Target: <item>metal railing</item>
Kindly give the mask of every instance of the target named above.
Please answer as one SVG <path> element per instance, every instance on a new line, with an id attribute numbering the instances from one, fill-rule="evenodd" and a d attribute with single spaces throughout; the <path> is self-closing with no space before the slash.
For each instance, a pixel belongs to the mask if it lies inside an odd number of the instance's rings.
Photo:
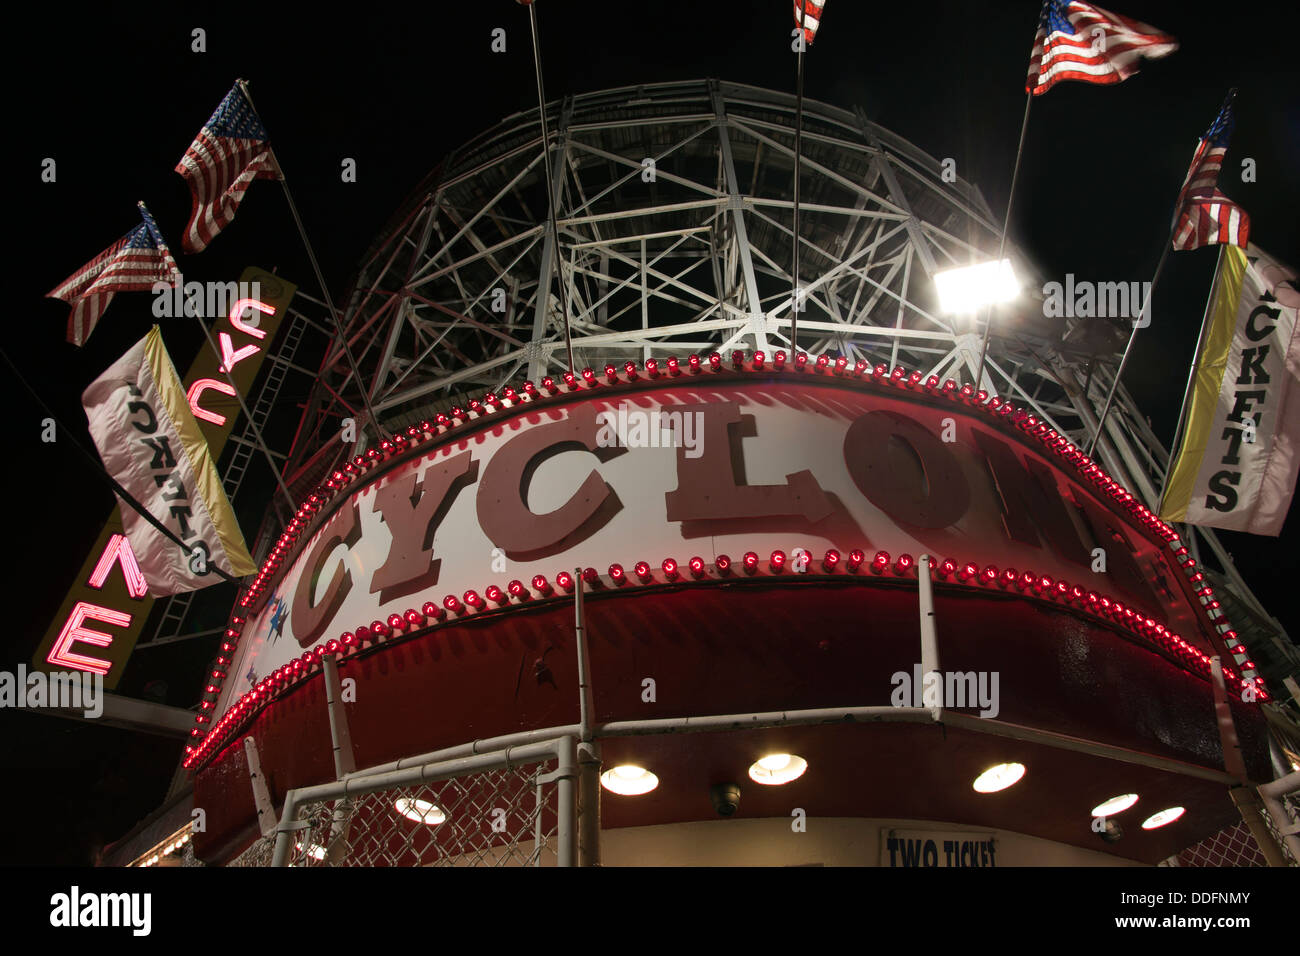
<path id="1" fill-rule="evenodd" d="M 573 737 L 564 737 L 470 756 L 392 770 L 353 774 L 340 781 L 289 791 L 274 837 L 263 838 L 238 858 L 234 865 L 312 866 L 571 866 L 576 864 L 576 743 Z"/>

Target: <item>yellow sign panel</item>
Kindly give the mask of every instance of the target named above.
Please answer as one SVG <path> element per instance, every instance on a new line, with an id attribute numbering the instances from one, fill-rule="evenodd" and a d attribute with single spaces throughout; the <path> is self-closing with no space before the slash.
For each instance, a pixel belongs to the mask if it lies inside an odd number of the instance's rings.
<path id="1" fill-rule="evenodd" d="M 197 296 L 203 297 L 205 314 L 220 314 L 210 331 L 220 356 L 205 343 L 183 379 L 189 401 L 214 460 L 219 457 L 241 411 L 238 396 L 247 396 L 295 292 L 297 285 L 255 267 L 248 267 L 236 283 L 189 283 L 173 294 L 161 292 L 155 296 L 155 315 L 181 318 Z M 113 510 L 33 657 L 33 667 L 43 671 L 84 671 L 103 675 L 106 688 L 114 690 L 153 606 L 126 538 L 118 508 Z M 237 394 L 221 369 L 228 366 Z M 222 303 L 219 311 L 211 308 L 214 303 Z"/>

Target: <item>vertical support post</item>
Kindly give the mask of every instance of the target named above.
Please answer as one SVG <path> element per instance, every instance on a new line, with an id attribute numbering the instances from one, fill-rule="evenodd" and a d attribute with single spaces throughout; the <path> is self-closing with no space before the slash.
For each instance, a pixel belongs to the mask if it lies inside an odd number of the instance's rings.
<path id="1" fill-rule="evenodd" d="M 336 774 L 336 779 L 342 779 L 356 770 L 355 762 L 346 715 L 341 698 L 341 684 L 336 660 L 333 654 L 327 654 L 322 657 L 327 705 Z"/>
<path id="2" fill-rule="evenodd" d="M 540 866 L 541 855 L 543 842 L 543 823 L 542 819 L 545 806 L 545 796 L 544 787 L 535 773 L 535 808 L 534 831 L 534 848 L 532 856 L 532 866 Z"/>
<path id="3" fill-rule="evenodd" d="M 599 779 L 601 760 L 599 745 L 594 742 L 592 726 L 594 707 L 590 674 L 590 659 L 585 630 L 584 589 L 581 568 L 575 568 L 575 639 L 578 658 L 578 677 L 580 697 L 580 742 L 577 749 L 579 776 L 578 798 L 579 866 L 596 866 L 600 864 L 600 823 L 601 797 Z"/>
<path id="4" fill-rule="evenodd" d="M 917 567 L 918 572 L 921 651 L 922 701 L 926 702 L 925 689 L 930 673 L 938 673 L 939 667 L 933 596 L 932 569 L 932 557 L 925 553 L 919 559 Z M 930 704 L 932 718 L 937 722 L 941 721 L 942 695 L 936 704 Z M 939 675 L 939 687 L 943 686 L 942 675 Z"/>
<path id="5" fill-rule="evenodd" d="M 327 706 L 336 775 L 336 779 L 342 779 L 356 770 L 349 729 L 341 696 L 341 683 L 338 672 L 337 662 L 333 654 L 325 654 L 322 659 Z M 335 802 L 333 813 L 329 843 L 326 849 L 328 862 L 332 865 L 342 863 L 346 857 L 351 818 L 351 801 L 345 797 Z"/>
<path id="6" fill-rule="evenodd" d="M 577 774 L 576 753 L 576 743 L 574 737 L 566 737 L 557 742 L 558 767 L 556 772 L 557 776 L 558 817 L 557 822 L 557 862 L 559 867 L 574 867 L 577 861 L 577 850 L 575 778 Z"/>
<path id="7" fill-rule="evenodd" d="M 271 865 L 274 869 L 286 867 L 288 863 L 293 819 L 296 813 L 296 804 L 294 798 L 294 791 L 290 790 L 286 795 L 285 802 L 279 823 L 276 828 L 276 840 Z"/>
<path id="8" fill-rule="evenodd" d="M 247 736 L 243 741 L 260 831 L 264 837 L 270 836 L 275 830 L 276 817 L 264 776 L 261 770 L 259 757 L 255 741 L 252 736 Z"/>
<path id="9" fill-rule="evenodd" d="M 1224 770 L 1241 780 L 1246 781 L 1248 777 L 1228 699 L 1220 659 L 1217 655 L 1210 658 L 1211 681 L 1216 718 L 1223 756 Z"/>

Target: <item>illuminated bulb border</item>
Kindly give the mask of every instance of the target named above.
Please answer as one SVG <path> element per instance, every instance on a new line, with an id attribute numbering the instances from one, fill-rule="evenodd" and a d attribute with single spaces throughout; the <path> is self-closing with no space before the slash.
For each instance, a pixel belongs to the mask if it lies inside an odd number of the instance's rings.
<path id="1" fill-rule="evenodd" d="M 458 408 L 385 438 L 375 447 L 332 471 L 328 479 L 305 498 L 249 586 L 239 598 L 220 653 L 211 667 L 204 698 L 215 706 L 247 614 L 274 585 L 281 570 L 291 566 L 314 533 L 324 507 L 337 495 L 384 464 L 389 465 L 419 447 L 495 414 L 542 401 L 564 401 L 568 396 L 619 385 L 646 384 L 631 360 L 620 368 L 606 367 L 606 382 L 575 376 L 572 386 L 547 377 L 540 388 L 526 381 L 520 391 L 509 387 L 468 403 L 469 411 Z M 1263 682 L 1201 572 L 1172 527 L 1142 505 L 1069 440 L 1025 410 L 966 385 L 959 389 L 951 379 L 941 384 L 934 375 L 926 382 L 902 367 L 870 366 L 860 362 L 850 366 L 824 353 L 811 362 L 814 377 L 831 378 L 885 391 L 925 392 L 938 399 L 960 403 L 984 411 L 1010 431 L 1018 431 L 1060 459 L 1062 468 L 1072 464 L 1081 483 L 1093 485 L 1101 497 L 1110 497 L 1119 511 L 1127 511 L 1152 542 L 1165 543 L 1182 569 L 1213 628 L 1224 641 L 1235 663 L 1242 668 L 1242 680 L 1254 683 L 1258 703 L 1270 699 Z M 689 374 L 699 374 L 707 367 L 711 374 L 727 377 L 786 375 L 797 379 L 808 376 L 809 356 L 800 351 L 788 365 L 780 352 L 770 365 L 735 352 L 728 368 L 718 353 L 687 356 Z M 191 767 L 212 751 L 208 744 L 220 723 L 205 732 L 208 716 L 198 713 L 190 740 L 203 740 L 199 746 L 187 745 L 185 767 Z M 664 376 L 654 364 L 644 369 L 649 379 L 669 382 L 680 373 L 678 360 L 667 360 L 670 375 Z M 255 702 L 271 691 L 264 679 Z M 893 568 L 881 570 L 882 575 L 893 575 Z M 623 584 L 640 584 L 628 578 Z M 1224 665 L 1225 677 L 1233 673 Z"/>

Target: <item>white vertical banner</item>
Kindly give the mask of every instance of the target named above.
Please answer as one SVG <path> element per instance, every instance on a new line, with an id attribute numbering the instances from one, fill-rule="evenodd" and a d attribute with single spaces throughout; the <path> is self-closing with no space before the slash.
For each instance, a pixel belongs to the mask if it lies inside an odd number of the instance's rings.
<path id="1" fill-rule="evenodd" d="M 1300 462 L 1300 338 L 1297 334 L 1297 314 L 1300 304 L 1295 272 L 1251 245 L 1247 250 L 1225 246 L 1212 291 L 1205 332 L 1187 408 L 1187 429 L 1175 460 L 1160 514 L 1166 520 L 1274 536 L 1279 535 L 1294 493 Z"/>
<path id="2" fill-rule="evenodd" d="M 240 578 L 256 570 L 229 502 L 221 485 L 210 453 L 156 325 L 149 333 L 82 393 L 91 436 L 109 473 L 164 526 L 185 543 L 188 554 L 124 502 L 121 506 L 123 528 L 154 598 L 203 588 L 222 581 L 215 568 Z"/>

